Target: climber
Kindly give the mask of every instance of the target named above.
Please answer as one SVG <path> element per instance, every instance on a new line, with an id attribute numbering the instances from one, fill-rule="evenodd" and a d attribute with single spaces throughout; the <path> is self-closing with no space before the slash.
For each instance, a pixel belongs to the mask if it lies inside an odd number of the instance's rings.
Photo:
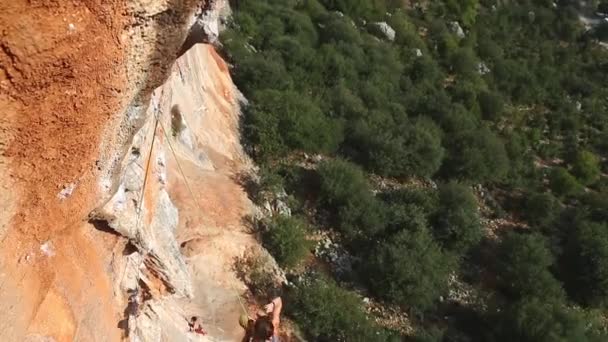
<path id="1" fill-rule="evenodd" d="M 207 334 L 205 330 L 203 329 L 202 324 L 202 318 L 198 316 L 192 316 L 189 322 L 188 323 L 190 332 L 193 332 L 201 335 L 205 335 Z"/>
<path id="2" fill-rule="evenodd" d="M 242 342 L 279 342 L 279 335 L 280 315 L 282 308 L 282 299 L 279 297 L 275 297 L 269 304 L 265 305 L 263 310 L 259 310 L 256 314 L 256 319 L 255 321 L 245 315 L 241 316 L 240 325 L 246 330 L 246 334 Z"/>

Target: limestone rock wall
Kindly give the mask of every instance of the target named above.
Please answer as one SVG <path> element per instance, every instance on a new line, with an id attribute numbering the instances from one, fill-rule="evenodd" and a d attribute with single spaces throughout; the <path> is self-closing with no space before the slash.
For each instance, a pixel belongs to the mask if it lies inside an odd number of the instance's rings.
<path id="1" fill-rule="evenodd" d="M 200 0 L 86 0 L 63 2 L 17 0 L 0 3 L 0 106 L 4 111 L 0 118 L 0 283 L 0 309 L 4 314 L 0 340 L 105 341 L 128 339 L 135 341 L 202 340 L 188 333 L 181 301 L 193 296 L 191 271 L 183 257 L 176 237 L 181 215 L 172 198 L 169 182 L 177 174 L 168 167 L 171 140 L 197 164 L 211 166 L 194 129 L 171 133 L 173 120 L 171 87 L 161 86 L 174 77 L 201 77 L 181 74 L 174 63 L 194 23 L 207 13 L 213 2 Z"/>

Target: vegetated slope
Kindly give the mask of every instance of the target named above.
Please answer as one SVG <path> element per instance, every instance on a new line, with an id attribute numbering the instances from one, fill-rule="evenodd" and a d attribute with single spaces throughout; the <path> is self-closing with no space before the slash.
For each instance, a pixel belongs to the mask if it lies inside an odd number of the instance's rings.
<path id="1" fill-rule="evenodd" d="M 329 315 L 333 318 L 315 318 L 315 303 L 332 298 L 325 309 L 357 306 L 343 287 L 365 288 L 365 294 L 406 308 L 419 334 L 433 339 L 512 340 L 601 340 L 594 309 L 605 310 L 608 259 L 605 157 L 608 126 L 606 75 L 608 53 L 596 40 L 596 32 L 583 30 L 574 4 L 521 1 L 506 4 L 490 1 L 439 2 L 405 4 L 400 1 L 265 1 L 238 3 L 232 28 L 223 35 L 226 53 L 234 63 L 234 80 L 250 101 L 243 128 L 249 151 L 266 173 L 261 185 L 276 195 L 284 187 L 293 198 L 293 212 L 310 224 L 309 233 L 328 230 L 352 256 L 352 268 L 335 268 L 332 276 L 346 286 L 337 288 L 331 280 L 303 282 L 295 293 L 299 306 L 290 311 L 311 338 L 357 340 L 365 333 L 344 328 L 354 324 L 375 331 L 361 315 Z M 303 237 L 296 241 L 278 232 L 264 242 L 286 261 L 285 246 L 307 243 Z M 291 231 L 296 228 L 271 222 L 268 227 Z M 371 173 L 389 178 L 370 184 Z M 316 279 L 324 271 L 308 264 Z M 421 188 L 408 184 L 440 184 Z M 456 292 L 467 288 L 467 299 Z"/>

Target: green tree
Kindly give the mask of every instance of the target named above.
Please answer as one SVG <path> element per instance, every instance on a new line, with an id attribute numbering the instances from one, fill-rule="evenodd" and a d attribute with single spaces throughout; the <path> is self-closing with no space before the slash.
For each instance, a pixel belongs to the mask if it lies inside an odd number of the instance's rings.
<path id="1" fill-rule="evenodd" d="M 319 167 L 318 171 L 320 178 L 320 204 L 332 212 L 338 228 L 345 236 L 349 242 L 357 242 L 363 239 L 368 239 L 383 229 L 385 223 L 383 206 L 373 195 L 362 170 L 354 164 L 341 160 L 324 161 Z"/>
<path id="2" fill-rule="evenodd" d="M 566 280 L 567 288 L 571 296 L 586 305 L 594 307 L 601 307 L 605 308 L 608 304 L 608 225 L 583 220 L 575 223 L 576 227 L 572 237 L 568 237 L 568 242 L 566 248 L 567 279 Z"/>
<path id="3" fill-rule="evenodd" d="M 459 133 L 450 141 L 448 156 L 444 165 L 443 173 L 447 176 L 455 176 L 462 179 L 478 182 L 489 182 L 502 180 L 509 171 L 509 161 L 502 140 L 486 127 L 484 127 L 478 130 Z"/>
<path id="4" fill-rule="evenodd" d="M 498 327 L 494 340 L 498 341 L 545 342 L 567 342 L 571 341 L 584 342 L 598 342 L 603 340 L 607 337 L 598 331 L 598 329 L 591 325 L 587 318 L 579 312 L 565 307 L 560 303 L 552 302 L 544 302 L 536 298 L 520 300 L 510 306 L 500 316 L 497 322 Z"/>
<path id="5" fill-rule="evenodd" d="M 551 189 L 559 196 L 568 196 L 576 194 L 581 192 L 582 188 L 581 184 L 577 181 L 575 177 L 570 174 L 567 170 L 561 167 L 557 167 L 551 171 L 549 177 Z"/>
<path id="6" fill-rule="evenodd" d="M 577 153 L 573 162 L 572 169 L 572 174 L 583 184 L 588 185 L 594 183 L 599 177 L 601 173 L 600 165 L 600 161 L 598 157 L 592 152 L 584 150 Z"/>
<path id="7" fill-rule="evenodd" d="M 254 54 L 247 58 L 240 61 L 235 71 L 234 78 L 236 84 L 247 96 L 251 96 L 256 90 L 269 89 L 287 89 L 291 87 L 292 81 L 283 64 L 280 58 L 270 58 L 261 54 Z"/>
<path id="8" fill-rule="evenodd" d="M 502 98 L 498 93 L 483 91 L 478 96 L 479 105 L 483 116 L 485 120 L 495 121 L 501 118 L 504 108 L 504 104 Z"/>
<path id="9" fill-rule="evenodd" d="M 418 189 L 400 189 L 381 194 L 380 196 L 386 207 L 386 224 L 387 228 L 386 235 L 394 234 L 402 230 L 414 231 L 428 227 L 430 217 L 437 210 L 438 200 L 436 192 Z"/>
<path id="10" fill-rule="evenodd" d="M 524 202 L 524 207 L 520 210 L 528 222 L 535 226 L 544 226 L 552 222 L 556 217 L 559 211 L 559 201 L 551 194 L 546 192 L 544 193 L 534 193 L 528 194 Z"/>
<path id="11" fill-rule="evenodd" d="M 421 312 L 432 308 L 437 302 L 440 296 L 447 292 L 447 278 L 454 265 L 454 260 L 448 255 L 443 253 L 440 248 L 434 241 L 428 229 L 424 228 L 413 231 L 401 231 L 387 241 L 377 245 L 365 259 L 364 272 L 373 291 L 379 296 L 405 307 L 409 307 Z"/>
<path id="12" fill-rule="evenodd" d="M 249 112 L 245 128 L 249 139 L 254 142 L 260 155 L 264 157 L 279 155 L 287 147 L 291 149 L 299 149 L 310 152 L 330 152 L 336 149 L 342 136 L 340 123 L 325 116 L 313 100 L 301 94 L 291 91 L 266 90 L 256 92 L 252 99 L 253 105 Z"/>
<path id="13" fill-rule="evenodd" d="M 478 61 L 474 53 L 471 49 L 467 48 L 460 48 L 452 55 L 450 59 L 451 65 L 454 71 L 461 75 L 466 76 L 470 76 L 474 74 L 477 69 L 477 65 Z"/>
<path id="14" fill-rule="evenodd" d="M 397 176 L 422 176 L 427 177 L 431 176 L 439 169 L 444 154 L 444 150 L 441 144 L 441 131 L 430 119 L 419 118 L 411 122 L 405 122 L 398 126 L 390 125 L 390 118 L 380 123 L 378 119 L 385 115 L 377 114 L 373 120 L 359 122 L 354 128 L 349 142 L 351 147 L 357 151 L 357 159 L 370 169 L 382 175 Z"/>
<path id="15" fill-rule="evenodd" d="M 306 225 L 301 219 L 294 217 L 277 216 L 272 218 L 268 223 L 263 234 L 263 240 L 264 244 L 282 267 L 293 267 L 298 265 L 307 254 L 309 245 L 306 235 Z"/>
<path id="16" fill-rule="evenodd" d="M 311 340 L 318 341 L 387 341 L 387 335 L 368 318 L 363 310 L 362 302 L 357 296 L 341 288 L 333 282 L 319 279 L 298 285 L 288 296 L 290 303 L 286 308 L 287 313 L 292 317 L 305 332 Z"/>
<path id="17" fill-rule="evenodd" d="M 482 231 L 475 197 L 469 187 L 455 182 L 451 182 L 441 186 L 439 190 L 439 203 L 437 212 L 434 218 L 434 234 L 437 240 L 440 241 L 445 248 L 458 254 L 464 254 L 473 246 L 479 242 L 482 236 Z"/>
<path id="18" fill-rule="evenodd" d="M 564 297 L 564 292 L 559 283 L 548 269 L 553 265 L 554 259 L 542 236 L 533 234 L 528 234 L 510 233 L 501 243 L 498 260 L 499 260 L 498 274 L 502 287 L 511 295 L 518 299 L 532 297 L 541 299 L 544 301 L 556 301 L 561 302 Z"/>

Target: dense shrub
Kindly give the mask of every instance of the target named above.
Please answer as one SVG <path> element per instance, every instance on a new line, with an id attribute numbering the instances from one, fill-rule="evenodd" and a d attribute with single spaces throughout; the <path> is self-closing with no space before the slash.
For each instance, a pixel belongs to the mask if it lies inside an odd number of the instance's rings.
<path id="1" fill-rule="evenodd" d="M 255 102 L 249 113 L 249 123 L 246 127 L 249 139 L 256 145 L 257 153 L 259 158 L 270 157 L 282 153 L 286 147 L 293 149 L 299 149 L 310 152 L 330 152 L 336 149 L 341 139 L 341 131 L 339 123 L 324 116 L 320 109 L 313 100 L 298 93 L 286 91 L 267 90 L 256 92 L 253 98 Z"/>
<path id="2" fill-rule="evenodd" d="M 559 211 L 559 202 L 551 193 L 533 193 L 532 194 L 528 194 L 524 201 L 524 207 L 520 209 L 528 222 L 535 226 L 544 226 L 552 222 L 555 218 Z"/>
<path id="3" fill-rule="evenodd" d="M 556 195 L 561 196 L 567 196 L 576 194 L 581 192 L 582 188 L 581 184 L 577 181 L 575 177 L 570 174 L 566 169 L 559 167 L 552 170 L 549 176 L 550 184 L 551 188 Z"/>
<path id="4" fill-rule="evenodd" d="M 356 151 L 355 158 L 368 168 L 380 174 L 392 176 L 431 176 L 439 169 L 444 154 L 444 150 L 441 144 L 441 133 L 438 127 L 430 120 L 422 118 L 418 119 L 413 122 L 405 122 L 400 126 L 390 125 L 390 118 L 387 117 L 379 126 L 369 121 L 359 121 L 353 128 L 353 134 L 348 142 L 350 147 Z M 379 119 L 380 115 L 375 116 Z"/>
<path id="5" fill-rule="evenodd" d="M 479 104 L 483 117 L 487 120 L 494 121 L 501 118 L 504 108 L 504 103 L 501 97 L 496 93 L 484 91 L 479 94 L 478 98 Z"/>
<path id="6" fill-rule="evenodd" d="M 416 189 L 401 189 L 380 194 L 386 208 L 386 228 L 385 235 L 389 236 L 403 230 L 415 231 L 422 228 L 427 229 L 429 217 L 437 211 L 438 201 L 435 191 L 427 191 Z"/>
<path id="7" fill-rule="evenodd" d="M 294 217 L 276 216 L 271 219 L 266 226 L 263 236 L 263 240 L 264 244 L 282 267 L 292 267 L 297 266 L 300 261 L 305 257 L 308 251 L 309 244 L 306 235 L 306 225 L 301 219 Z"/>
<path id="8" fill-rule="evenodd" d="M 384 222 L 383 211 L 380 203 L 373 195 L 362 170 L 354 164 L 341 160 L 323 162 L 318 169 L 320 177 L 320 202 L 333 213 L 334 218 L 339 229 L 349 241 L 354 241 L 371 236 L 382 230 Z"/>
<path id="9" fill-rule="evenodd" d="M 462 132 L 457 134 L 450 142 L 447 159 L 444 165 L 444 175 L 453 175 L 462 179 L 478 182 L 489 182 L 502 180 L 507 174 L 509 170 L 509 162 L 504 145 L 501 139 L 488 129 L 484 127 L 478 130 Z"/>
<path id="10" fill-rule="evenodd" d="M 602 341 L 607 337 L 593 326 L 583 314 L 572 309 L 568 309 L 559 303 L 551 302 L 544 302 L 534 298 L 519 301 L 509 306 L 499 317 L 494 340 L 504 342 L 512 341 L 531 342 L 578 341 L 583 342 Z"/>
<path id="11" fill-rule="evenodd" d="M 565 257 L 565 263 L 567 266 L 567 274 L 566 283 L 569 294 L 583 304 L 594 307 L 606 307 L 608 304 L 608 225 L 583 220 L 575 223 L 576 226 L 572 236 L 568 238 Z"/>
<path id="12" fill-rule="evenodd" d="M 441 248 L 433 241 L 432 236 L 425 226 L 415 231 L 401 231 L 387 241 L 377 245 L 365 259 L 364 271 L 372 289 L 379 296 L 406 307 L 412 308 L 420 312 L 430 309 L 438 302 L 439 297 L 447 291 L 447 279 L 455 261 L 448 255 L 442 252 Z"/>
<path id="13" fill-rule="evenodd" d="M 555 301 L 560 302 L 564 297 L 564 293 L 559 283 L 549 270 L 554 261 L 551 252 L 547 247 L 543 237 L 539 235 L 511 233 L 502 241 L 498 258 L 499 265 L 497 273 L 503 288 L 511 295 L 518 299 L 525 298 L 538 298 L 544 301 Z"/>
<path id="14" fill-rule="evenodd" d="M 469 187 L 453 182 L 441 186 L 439 192 L 439 203 L 437 212 L 434 218 L 434 234 L 437 240 L 441 242 L 444 247 L 457 253 L 465 253 L 482 238 L 482 230 L 477 209 L 477 204 L 474 196 Z"/>
<path id="15" fill-rule="evenodd" d="M 307 284 L 300 284 L 289 296 L 289 304 L 286 308 L 288 314 L 295 319 L 311 340 L 318 341 L 387 341 L 388 335 L 377 327 L 366 315 L 362 308 L 361 300 L 356 296 L 348 291 L 341 288 L 331 281 L 316 279 Z"/>
<path id="16" fill-rule="evenodd" d="M 600 164 L 600 160 L 596 155 L 589 151 L 579 151 L 576 156 L 573 162 L 572 169 L 572 174 L 583 184 L 588 185 L 593 183 L 597 180 L 601 173 Z"/>

